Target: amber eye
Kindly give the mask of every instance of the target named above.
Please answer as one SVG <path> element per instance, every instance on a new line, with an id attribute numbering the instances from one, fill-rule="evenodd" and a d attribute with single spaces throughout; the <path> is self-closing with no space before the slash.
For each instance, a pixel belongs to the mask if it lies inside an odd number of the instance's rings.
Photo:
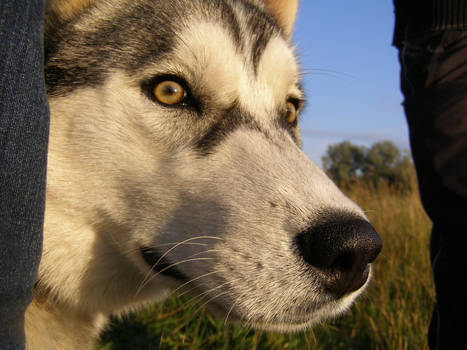
<path id="1" fill-rule="evenodd" d="M 186 92 L 183 86 L 179 83 L 175 81 L 168 80 L 166 81 L 161 81 L 154 87 L 153 92 L 154 97 L 162 104 L 170 105 L 174 105 L 181 102 L 186 96 Z"/>
<path id="2" fill-rule="evenodd" d="M 296 105 L 290 101 L 287 101 L 286 106 L 286 111 L 285 118 L 286 120 L 289 125 L 293 126 L 296 124 L 297 120 L 297 114 L 298 114 Z"/>

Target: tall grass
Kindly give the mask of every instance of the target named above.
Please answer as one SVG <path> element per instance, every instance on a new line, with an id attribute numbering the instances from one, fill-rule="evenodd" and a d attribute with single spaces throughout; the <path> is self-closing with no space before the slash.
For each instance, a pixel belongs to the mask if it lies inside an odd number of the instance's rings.
<path id="1" fill-rule="evenodd" d="M 188 299 L 172 298 L 162 305 L 155 305 L 148 309 L 112 322 L 108 330 L 103 333 L 96 348 L 101 350 L 188 349 L 305 349 L 325 350 L 342 349 L 350 350 L 375 349 L 401 350 L 408 349 L 428 349 L 426 337 L 434 298 L 428 249 L 431 223 L 422 210 L 416 191 L 400 192 L 384 186 L 375 189 L 362 184 L 357 184 L 346 190 L 347 194 L 363 208 L 384 242 L 383 250 L 374 265 L 374 279 L 364 296 L 360 298 L 348 313 L 338 319 L 318 326 L 309 331 L 290 335 L 259 332 L 237 326 L 227 325 L 209 315 L 204 308 L 194 304 Z"/>

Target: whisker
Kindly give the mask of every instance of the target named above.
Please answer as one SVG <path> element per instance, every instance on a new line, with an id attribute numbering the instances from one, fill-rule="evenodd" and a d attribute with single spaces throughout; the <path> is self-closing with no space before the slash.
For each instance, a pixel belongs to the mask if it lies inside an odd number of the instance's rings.
<path id="1" fill-rule="evenodd" d="M 224 319 L 224 327 L 227 323 L 228 319 L 230 315 L 233 310 L 233 308 L 237 305 L 240 300 L 240 298 L 237 298 L 234 303 L 232 303 L 231 307 L 230 307 L 228 312 L 225 318 Z"/>
<path id="2" fill-rule="evenodd" d="M 226 284 L 234 282 L 241 279 L 236 279 L 232 281 L 228 281 L 217 286 L 201 293 L 197 295 L 191 297 L 186 303 L 187 307 L 189 306 L 193 306 L 197 303 L 195 302 L 200 302 L 203 300 L 200 297 L 218 289 L 226 285 Z M 181 295 L 186 294 L 186 291 L 185 293 L 184 293 L 178 296 L 183 296 Z"/>
<path id="3" fill-rule="evenodd" d="M 158 275 L 158 274 L 153 275 L 154 268 L 155 268 L 157 264 L 156 262 L 146 274 L 143 279 L 140 285 L 138 286 L 137 291 L 135 295 L 137 295 L 144 286 L 152 279 Z M 198 255 L 209 252 L 215 252 L 220 250 L 210 249 L 205 251 L 204 251 L 193 254 L 187 257 L 187 258 L 191 258 Z M 170 267 L 169 265 L 168 269 Z"/>
<path id="4" fill-rule="evenodd" d="M 199 236 L 195 237 L 189 238 L 176 244 L 176 245 L 167 250 L 164 254 L 162 254 L 155 264 L 154 267 L 157 266 L 157 265 L 166 255 L 179 246 L 191 241 L 199 239 L 216 239 L 221 240 L 221 238 L 214 236 Z"/>
<path id="5" fill-rule="evenodd" d="M 172 291 L 172 293 L 178 292 L 177 291 L 190 283 L 191 283 L 201 278 L 224 271 L 225 270 L 215 270 L 217 271 L 212 271 L 208 273 L 206 273 L 190 280 L 177 287 L 177 288 Z M 189 289 L 188 292 L 192 290 L 192 289 Z M 192 288 L 194 289 L 195 288 L 197 287 Z"/>
<path id="6" fill-rule="evenodd" d="M 201 297 L 201 296 L 211 292 L 220 288 L 229 283 L 231 282 L 229 281 L 227 281 L 215 287 L 201 293 L 197 295 L 192 297 L 193 298 L 197 299 L 197 298 Z M 188 292 L 183 292 L 185 293 L 180 294 L 180 296 L 182 296 Z"/>
<path id="7" fill-rule="evenodd" d="M 217 249 L 209 249 L 207 250 L 195 253 L 187 257 L 188 258 L 189 258 L 199 255 L 207 253 L 219 252 L 223 252 L 221 250 Z"/>
<path id="8" fill-rule="evenodd" d="M 148 273 L 143 280 L 143 281 L 140 286 L 137 290 L 135 295 L 138 295 L 141 291 L 147 284 L 151 280 L 155 278 L 168 269 L 183 263 L 195 261 L 208 260 L 215 260 L 215 258 L 208 258 L 198 257 L 200 258 L 185 259 L 178 262 L 172 264 L 166 267 L 154 274 L 148 278 L 148 274 L 149 276 L 153 270 L 155 266 L 155 264 Z"/>
<path id="9" fill-rule="evenodd" d="M 354 80 L 358 79 L 358 77 L 354 75 L 345 72 L 328 69 L 313 68 L 309 68 L 302 71 L 302 75 L 326 75 L 330 77 L 337 78 L 341 78 L 339 79 L 345 80 L 345 78 L 349 79 Z"/>
<path id="10" fill-rule="evenodd" d="M 146 274 L 137 289 L 135 295 L 138 295 L 142 288 L 144 288 L 150 280 L 157 276 L 159 273 L 153 275 L 153 272 L 157 265 L 161 260 L 163 256 L 156 261 L 156 262 Z M 204 251 L 193 254 L 187 257 L 188 258 L 194 257 L 194 256 L 209 252 L 214 252 L 220 250 L 213 249 L 209 249 Z M 179 242 L 181 243 L 177 243 L 177 247 L 178 246 L 184 242 Z M 203 237 L 203 235 L 199 237 L 195 237 L 192 239 Z M 174 248 L 176 247 L 172 247 L 169 251 Z M 166 269 L 171 267 L 172 266 L 168 266 Z M 204 237 L 211 237 L 209 236 L 205 236 Z M 167 251 L 165 255 L 167 255 Z M 158 271 L 161 272 L 163 271 Z"/>
<path id="11" fill-rule="evenodd" d="M 215 299 L 219 297 L 228 293 L 228 291 L 224 291 L 212 297 L 198 307 L 194 312 L 195 315 L 197 313 L 210 302 Z"/>
<path id="12" fill-rule="evenodd" d="M 188 242 L 191 240 L 201 239 L 205 238 L 208 239 L 212 239 L 223 240 L 223 238 L 212 236 L 196 236 L 181 242 L 173 242 L 163 243 L 156 245 L 151 245 L 151 247 L 149 248 L 155 249 L 168 246 L 177 246 L 182 244 L 186 245 L 201 246 L 207 246 L 208 244 L 209 243 Z M 124 253 L 130 253 L 135 251 L 139 251 L 141 249 L 138 247 L 134 248 L 133 246 L 132 248 L 124 250 L 121 251 Z M 174 248 L 176 247 L 171 247 Z"/>

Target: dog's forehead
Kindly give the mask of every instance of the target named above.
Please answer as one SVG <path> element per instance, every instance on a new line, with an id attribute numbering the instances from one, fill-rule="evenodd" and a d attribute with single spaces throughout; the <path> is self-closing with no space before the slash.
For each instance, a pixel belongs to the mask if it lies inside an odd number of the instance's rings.
<path id="1" fill-rule="evenodd" d="M 184 76 L 192 72 L 190 83 L 204 84 L 208 90 L 202 89 L 203 94 L 209 94 L 209 88 L 214 89 L 219 102 L 240 99 L 245 103 L 259 98 L 254 94 L 261 90 L 261 96 L 265 101 L 279 98 L 284 101 L 284 88 L 298 82 L 298 71 L 291 47 L 275 21 L 266 11 L 261 1 L 201 0 L 192 1 L 178 0 L 172 2 L 154 1 L 128 2 L 124 0 L 112 2 L 100 2 L 79 18 L 65 26 L 50 28 L 46 36 L 46 79 L 50 95 L 63 95 L 79 87 L 100 85 L 107 76 L 110 69 L 121 69 L 136 77 L 146 74 L 178 72 Z"/>
<path id="2" fill-rule="evenodd" d="M 232 32 L 221 23 L 206 20 L 192 19 L 178 35 L 177 43 L 170 57 L 171 63 L 179 69 L 183 75 L 187 75 L 190 83 L 198 85 L 203 92 L 215 96 L 218 103 L 227 106 L 236 101 L 250 109 L 258 111 L 258 106 L 270 110 L 277 108 L 278 103 L 283 103 L 289 94 L 301 98 L 301 92 L 297 85 L 299 81 L 299 69 L 292 47 L 278 30 L 267 36 L 263 36 L 246 32 L 241 33 L 241 44 L 233 36 Z"/>

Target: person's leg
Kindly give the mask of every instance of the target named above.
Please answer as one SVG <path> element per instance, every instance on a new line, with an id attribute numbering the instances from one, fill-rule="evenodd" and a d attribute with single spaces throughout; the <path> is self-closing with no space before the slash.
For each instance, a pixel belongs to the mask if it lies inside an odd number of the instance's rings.
<path id="1" fill-rule="evenodd" d="M 42 36 L 44 0 L 0 0 L 0 7 L 0 349 L 24 349 L 24 313 L 31 299 L 42 247 L 42 234 L 45 199 L 45 182 L 49 119 L 43 73 L 43 40 Z"/>
<path id="2" fill-rule="evenodd" d="M 467 282 L 464 277 L 467 265 L 462 243 L 467 233 L 467 32 L 451 31 L 410 40 L 403 48 L 400 56 L 402 68 L 401 85 L 405 97 L 404 106 L 409 127 L 412 152 L 419 182 L 419 186 L 423 205 L 433 222 L 431 246 L 431 257 L 437 298 L 429 333 L 429 341 L 430 349 L 453 349 L 463 342 L 464 315 L 467 311 L 466 299 L 467 291 Z"/>

